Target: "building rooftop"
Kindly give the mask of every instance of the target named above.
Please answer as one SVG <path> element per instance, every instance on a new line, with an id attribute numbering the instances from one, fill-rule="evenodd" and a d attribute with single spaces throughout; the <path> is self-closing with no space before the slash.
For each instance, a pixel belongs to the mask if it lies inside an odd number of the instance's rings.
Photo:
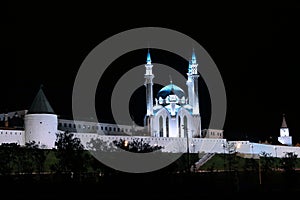
<path id="1" fill-rule="evenodd" d="M 42 89 L 42 87 L 41 86 L 38 92 L 31 105 L 30 109 L 28 110 L 28 114 L 54 114 L 54 111 L 51 106 L 44 93 Z"/>

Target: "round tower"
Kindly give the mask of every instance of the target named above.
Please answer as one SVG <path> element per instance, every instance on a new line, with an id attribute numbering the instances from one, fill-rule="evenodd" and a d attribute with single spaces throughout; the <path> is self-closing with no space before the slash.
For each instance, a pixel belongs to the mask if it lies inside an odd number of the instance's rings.
<path id="1" fill-rule="evenodd" d="M 56 137 L 58 120 L 57 117 L 49 103 L 41 87 L 34 100 L 30 108 L 26 114 L 24 123 L 25 127 L 25 142 L 29 142 L 34 141 L 41 147 L 48 148 L 48 149 L 53 148 L 55 143 Z"/>

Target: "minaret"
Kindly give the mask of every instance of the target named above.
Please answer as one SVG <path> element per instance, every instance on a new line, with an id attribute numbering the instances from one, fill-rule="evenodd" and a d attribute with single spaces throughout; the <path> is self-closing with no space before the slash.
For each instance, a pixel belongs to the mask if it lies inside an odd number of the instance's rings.
<path id="1" fill-rule="evenodd" d="M 191 105 L 193 110 L 193 115 L 199 115 L 199 110 L 198 85 L 198 78 L 199 76 L 197 68 L 198 66 L 194 50 L 193 49 L 192 58 L 189 63 L 189 66 L 187 76 L 188 74 L 188 79 L 186 83 L 188 87 L 188 91 L 189 105 Z"/>
<path id="2" fill-rule="evenodd" d="M 145 125 L 148 126 L 148 130 L 150 133 L 151 129 L 151 119 L 153 115 L 153 80 L 154 76 L 152 72 L 152 68 L 153 66 L 151 63 L 151 58 L 149 50 L 148 50 L 146 63 L 145 68 L 146 68 L 146 72 L 144 76 L 145 80 L 145 82 L 144 84 L 146 88 L 146 101 L 147 111 L 145 121 Z"/>

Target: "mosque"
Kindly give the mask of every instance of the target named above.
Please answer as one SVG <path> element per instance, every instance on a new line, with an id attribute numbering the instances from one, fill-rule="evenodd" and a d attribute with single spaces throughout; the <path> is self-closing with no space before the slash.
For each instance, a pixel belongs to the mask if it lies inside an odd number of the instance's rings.
<path id="1" fill-rule="evenodd" d="M 154 75 L 152 72 L 153 65 L 149 50 L 146 59 L 144 79 L 145 77 L 146 97 L 146 113 L 144 121 L 144 127 L 137 127 L 133 125 L 127 125 L 91 122 L 87 121 L 75 121 L 61 118 L 55 113 L 41 87 L 28 110 L 23 110 L 4 113 L 0 114 L 0 144 L 5 143 L 16 143 L 20 145 L 24 145 L 31 141 L 35 141 L 42 148 L 50 149 L 55 147 L 56 133 L 67 131 L 74 133 L 74 136 L 80 139 L 83 145 L 87 148 L 87 143 L 93 139 L 99 138 L 105 141 L 111 141 L 122 138 L 128 140 L 132 140 L 135 138 L 143 138 L 151 144 L 164 146 L 163 151 L 170 152 L 186 152 L 187 149 L 193 153 L 229 153 L 231 150 L 226 147 L 234 145 L 237 152 L 244 154 L 258 155 L 263 152 L 268 152 L 271 156 L 278 157 L 283 157 L 286 152 L 293 152 L 300 155 L 300 147 L 292 146 L 292 138 L 289 134 L 289 130 L 283 116 L 283 122 L 278 140 L 282 145 L 275 145 L 256 143 L 249 141 L 227 141 L 223 136 L 223 130 L 213 129 L 201 129 L 201 117 L 199 107 L 198 78 L 199 78 L 197 61 L 195 52 L 192 53 L 191 59 L 187 68 L 187 93 L 181 88 L 177 86 L 171 81 L 169 85 L 164 86 L 158 93 L 156 97 L 153 96 L 153 83 Z M 142 133 L 141 135 L 132 133 Z"/>
<path id="2" fill-rule="evenodd" d="M 199 74 L 198 74 L 196 57 L 194 51 L 192 54 L 192 58 L 189 64 L 187 76 L 189 77 L 186 82 L 188 89 L 188 94 L 186 97 L 184 90 L 172 83 L 164 87 L 159 91 L 155 100 L 155 104 L 153 107 L 153 80 L 154 76 L 152 73 L 152 67 L 150 53 L 148 51 L 147 58 L 146 71 L 145 75 L 146 97 L 147 112 L 146 115 L 146 125 L 149 129 L 152 137 L 175 137 L 180 138 L 191 137 L 201 137 L 201 119 L 199 109 L 198 80 Z M 222 132 L 220 129 L 217 134 L 222 138 Z"/>

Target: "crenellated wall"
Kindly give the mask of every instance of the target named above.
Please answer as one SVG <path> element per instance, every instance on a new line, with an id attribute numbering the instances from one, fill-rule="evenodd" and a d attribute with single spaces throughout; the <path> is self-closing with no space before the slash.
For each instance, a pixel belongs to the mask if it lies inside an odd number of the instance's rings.
<path id="1" fill-rule="evenodd" d="M 164 147 L 163 152 L 171 152 L 176 153 L 180 152 L 184 153 L 187 152 L 187 144 L 189 144 L 189 153 L 210 152 L 214 152 L 221 153 L 223 152 L 222 143 L 226 142 L 226 139 L 216 139 L 194 138 L 188 138 L 188 142 L 186 138 L 157 137 L 144 137 L 138 136 L 140 137 L 124 136 L 105 136 L 96 134 L 86 133 L 74 133 L 75 136 L 79 138 L 84 146 L 86 147 L 88 142 L 93 138 L 94 139 L 98 138 L 106 142 L 111 142 L 115 140 L 119 140 L 122 139 L 126 140 L 131 141 L 138 138 L 143 140 L 151 145 L 156 145 Z"/>
<path id="2" fill-rule="evenodd" d="M 126 140 L 131 141 L 137 138 L 143 139 L 145 142 L 149 142 L 150 145 L 156 145 L 164 147 L 163 152 L 183 153 L 187 152 L 187 144 L 189 144 L 189 153 L 198 153 L 202 152 L 207 153 L 224 153 L 228 154 L 231 150 L 236 152 L 240 154 L 245 154 L 250 158 L 251 156 L 256 157 L 264 152 L 269 154 L 269 156 L 274 157 L 284 157 L 287 152 L 293 152 L 298 155 L 300 155 L 300 147 L 288 146 L 274 145 L 266 144 L 254 143 L 247 141 L 228 141 L 225 139 L 203 138 L 188 138 L 188 142 L 186 138 L 155 137 L 143 137 L 121 136 L 107 136 L 95 134 L 87 133 L 75 133 L 75 136 L 79 138 L 84 146 L 93 138 L 94 139 L 98 138 L 104 141 L 109 142 L 122 139 Z"/>
<path id="3" fill-rule="evenodd" d="M 288 152 L 292 152 L 300 156 L 300 147 L 291 146 L 275 145 L 257 143 L 253 143 L 249 141 L 228 141 L 225 139 L 203 138 L 188 138 L 188 142 L 186 138 L 155 137 L 129 136 L 113 136 L 101 135 L 93 133 L 74 133 L 74 136 L 79 138 L 86 149 L 88 142 L 92 139 L 100 139 L 104 141 L 109 142 L 122 139 L 126 140 L 131 141 L 138 138 L 142 139 L 146 142 L 149 142 L 150 145 L 156 145 L 165 147 L 161 150 L 164 152 L 183 153 L 187 152 L 187 144 L 189 144 L 189 153 L 197 153 L 201 152 L 208 153 L 229 153 L 230 150 L 235 151 L 240 154 L 242 154 L 246 157 L 250 158 L 252 157 L 256 158 L 263 153 L 267 153 L 272 157 L 284 157 Z M 25 131 L 19 130 L 0 130 L 0 144 L 5 143 L 16 143 L 20 145 L 25 145 Z"/>
<path id="4" fill-rule="evenodd" d="M 239 153 L 243 154 L 247 154 L 251 156 L 257 157 L 259 155 L 263 153 L 267 153 L 272 157 L 284 157 L 289 151 L 290 153 L 292 152 L 298 155 L 299 157 L 300 153 L 300 147 L 291 146 L 277 145 L 264 144 L 258 143 L 254 143 L 247 141 L 230 141 L 229 144 L 234 144 L 236 147 L 236 151 Z"/>

